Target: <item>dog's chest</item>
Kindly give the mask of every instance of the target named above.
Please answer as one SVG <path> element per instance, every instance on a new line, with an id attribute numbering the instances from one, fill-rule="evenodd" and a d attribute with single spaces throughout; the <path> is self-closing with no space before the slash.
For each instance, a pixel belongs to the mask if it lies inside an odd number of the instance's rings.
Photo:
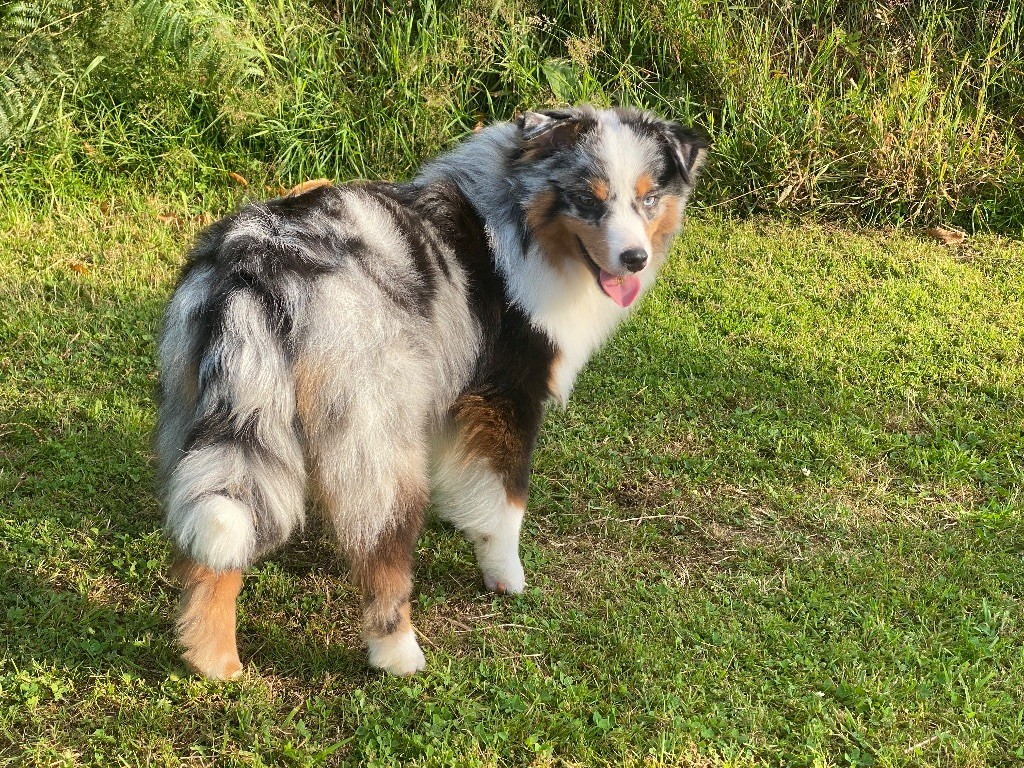
<path id="1" fill-rule="evenodd" d="M 533 315 L 534 323 L 542 329 L 553 341 L 557 351 L 549 379 L 553 397 L 564 405 L 568 400 L 578 375 L 596 349 L 609 337 L 626 313 L 617 307 L 605 297 L 586 285 L 573 295 L 565 295 L 561 301 L 553 301 L 546 306 L 540 307 Z"/>

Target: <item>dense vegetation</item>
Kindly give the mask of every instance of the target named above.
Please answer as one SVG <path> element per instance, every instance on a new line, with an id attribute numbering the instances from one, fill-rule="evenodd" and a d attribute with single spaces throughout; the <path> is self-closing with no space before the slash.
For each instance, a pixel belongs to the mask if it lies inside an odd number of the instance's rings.
<path id="1" fill-rule="evenodd" d="M 225 0 L 32 0 L 6 4 L 0 12 L 0 122 L 2 195 L 43 199 L 101 195 L 126 185 L 178 195 L 186 207 L 203 207 L 197 198 L 224 190 L 233 171 L 259 187 L 255 195 L 311 177 L 402 176 L 481 121 L 509 118 L 517 109 L 569 101 L 640 104 L 703 127 L 715 139 L 714 163 L 701 199 L 705 205 L 730 211 L 793 211 L 879 223 L 952 224 L 1019 234 L 1024 226 L 1024 4 L 1018 0 L 752 0 L 734 5 L 704 0 L 525 2 L 521 0 L 408 0 L 404 3 Z"/>

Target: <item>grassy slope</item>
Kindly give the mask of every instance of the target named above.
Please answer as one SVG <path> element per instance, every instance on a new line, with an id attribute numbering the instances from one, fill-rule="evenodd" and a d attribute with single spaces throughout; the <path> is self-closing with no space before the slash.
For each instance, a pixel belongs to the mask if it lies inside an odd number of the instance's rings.
<path id="1" fill-rule="evenodd" d="M 243 655 L 255 668 L 240 682 L 217 686 L 186 676 L 169 641 L 172 598 L 147 449 L 153 414 L 153 333 L 192 225 L 159 224 L 153 203 L 127 201 L 102 214 L 70 206 L 41 221 L 12 208 L 0 225 L 0 560 L 0 606 L 6 645 L 0 664 L 0 764 L 301 765 L 348 760 L 376 764 L 614 764 L 995 765 L 1022 757 L 1024 534 L 1021 517 L 1024 344 L 1024 247 L 989 238 L 952 251 L 906 236 L 758 223 L 692 222 L 666 278 L 631 323 L 584 373 L 568 411 L 550 413 L 538 455 L 524 554 L 532 589 L 514 600 L 481 595 L 470 548 L 452 530 L 432 523 L 420 544 L 415 608 L 431 668 L 410 681 L 368 672 L 353 631 L 357 600 L 329 549 L 314 537 L 253 570 L 243 596 L 240 621 Z"/>
<path id="2" fill-rule="evenodd" d="M 713 159 L 699 197 L 726 211 L 812 213 L 834 219 L 927 226 L 944 223 L 1013 235 L 1024 232 L 1024 0 L 932 0 L 922 3 L 869 0 L 748 0 L 738 4 L 709 0 L 409 0 L 405 3 L 224 0 L 24 0 L 0 6 L 0 203 L 8 197 L 42 203 L 55 193 L 92 196 L 130 184 L 191 200 L 223 184 L 228 171 L 289 186 L 313 177 L 403 176 L 479 122 L 510 118 L 515 111 L 580 101 L 641 105 L 708 130 L 714 141 Z M 3 116 L 17 105 L 7 127 Z"/>

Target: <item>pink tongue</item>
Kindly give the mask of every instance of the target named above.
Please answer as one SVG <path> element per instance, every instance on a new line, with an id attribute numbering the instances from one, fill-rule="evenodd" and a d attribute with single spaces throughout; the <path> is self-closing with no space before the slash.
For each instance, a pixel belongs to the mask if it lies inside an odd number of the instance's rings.
<path id="1" fill-rule="evenodd" d="M 640 291 L 640 279 L 634 275 L 629 275 L 621 277 L 610 274 L 602 269 L 599 276 L 601 287 L 607 295 L 621 307 L 628 307 L 636 298 Z"/>

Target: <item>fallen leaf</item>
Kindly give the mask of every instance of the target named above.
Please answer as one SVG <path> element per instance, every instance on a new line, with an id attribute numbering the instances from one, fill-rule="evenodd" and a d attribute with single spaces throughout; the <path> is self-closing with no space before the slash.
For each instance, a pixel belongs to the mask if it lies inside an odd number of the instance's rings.
<path id="1" fill-rule="evenodd" d="M 69 265 L 71 270 L 81 275 L 85 275 L 89 274 L 89 269 L 83 264 L 78 262 L 74 262 Z"/>
<path id="2" fill-rule="evenodd" d="M 331 179 L 322 178 L 317 179 L 308 180 L 293 187 L 288 194 L 288 196 L 295 196 L 304 194 L 314 189 L 332 184 Z"/>
<path id="3" fill-rule="evenodd" d="M 229 172 L 229 177 L 237 183 L 245 187 L 249 187 L 249 183 L 242 175 L 235 172 Z"/>
<path id="4" fill-rule="evenodd" d="M 182 226 L 184 222 L 183 218 L 177 214 L 171 213 L 165 213 L 157 216 L 157 220 L 161 223 L 166 224 L 172 224 L 176 226 Z"/>
<path id="5" fill-rule="evenodd" d="M 110 204 L 106 201 L 100 201 L 99 208 L 102 214 L 107 215 L 109 212 Z"/>
<path id="6" fill-rule="evenodd" d="M 945 245 L 950 246 L 958 245 L 964 242 L 966 235 L 963 231 L 943 228 L 936 226 L 925 230 L 925 234 L 937 241 Z"/>

